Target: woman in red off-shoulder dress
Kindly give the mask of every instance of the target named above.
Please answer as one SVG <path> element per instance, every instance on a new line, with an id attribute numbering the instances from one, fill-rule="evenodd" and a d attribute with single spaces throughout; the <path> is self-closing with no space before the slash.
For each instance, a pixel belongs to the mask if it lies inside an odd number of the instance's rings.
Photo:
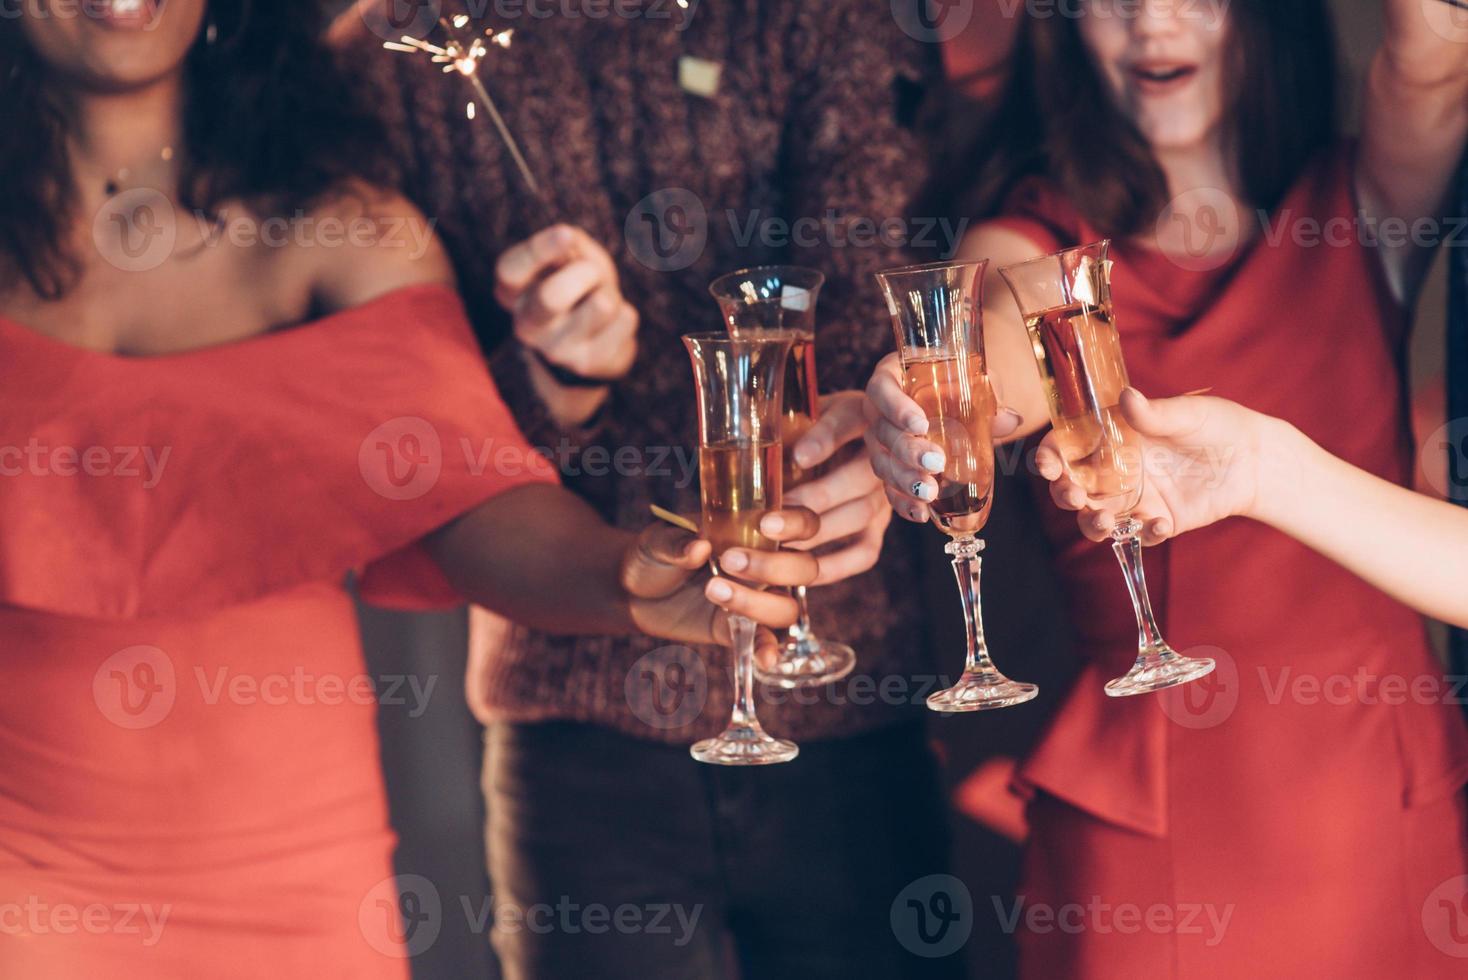
<path id="1" fill-rule="evenodd" d="M 1219 661 L 1209 678 L 1156 695 L 1110 700 L 1102 687 L 1134 661 L 1137 626 L 1111 549 L 1082 539 L 1071 516 L 1044 509 L 1085 665 L 1045 735 L 1017 772 L 1030 824 L 1016 930 L 1025 978 L 1452 977 L 1464 973 L 1463 921 L 1452 920 L 1468 871 L 1468 831 L 1462 787 L 1468 779 L 1468 738 L 1453 691 L 1413 611 L 1297 541 L 1258 523 L 1228 520 L 1149 550 L 1146 568 L 1159 621 L 1174 646 Z M 1009 89 L 980 154 L 976 227 L 960 254 L 992 259 L 984 311 L 990 370 L 1004 400 L 1037 432 L 1049 418 L 1025 329 L 997 269 L 1066 247 L 1114 238 L 1113 301 L 1132 384 L 1157 397 L 1204 389 L 1289 421 L 1330 452 L 1380 477 L 1407 484 L 1414 470 L 1403 369 L 1408 313 L 1431 252 L 1405 232 L 1412 220 L 1437 216 L 1468 132 L 1468 35 L 1439 0 L 1389 0 L 1387 40 L 1372 68 L 1361 142 L 1340 142 L 1333 129 L 1334 61 L 1324 3 L 1236 0 L 1231 5 L 1087 3 L 1082 16 L 1027 23 Z M 886 419 L 877 460 L 899 512 L 920 520 L 935 488 L 920 459 L 937 448 L 904 423 L 914 408 L 886 363 L 868 391 Z M 1022 656 L 1005 669 L 1022 678 Z"/>
<path id="2" fill-rule="evenodd" d="M 0 150 L 0 678 L 0 977 L 30 980 L 363 980 L 407 976 L 405 957 L 429 941 L 454 899 L 417 889 L 400 901 L 377 753 L 374 692 L 365 672 L 345 577 L 358 568 L 368 597 L 421 606 L 474 600 L 548 630 L 649 633 L 707 643 L 721 619 L 694 575 L 709 547 L 669 528 L 635 537 L 606 527 L 525 443 L 494 390 L 426 218 L 366 183 L 378 135 L 318 45 L 310 4 L 173 0 L 162 4 L 98 3 L 70 18 L 33 10 L 0 22 L 0 87 L 8 119 Z M 793 620 L 793 602 L 732 584 L 732 603 L 773 624 Z M 815 560 L 785 553 L 759 558 L 749 574 L 772 581 L 814 578 Z M 797 536 L 814 523 L 804 512 L 788 515 Z"/>

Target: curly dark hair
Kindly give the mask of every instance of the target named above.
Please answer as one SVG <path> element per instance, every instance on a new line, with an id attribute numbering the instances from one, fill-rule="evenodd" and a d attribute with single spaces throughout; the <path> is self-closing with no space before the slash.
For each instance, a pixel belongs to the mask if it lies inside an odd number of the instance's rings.
<path id="1" fill-rule="evenodd" d="M 209 44 L 202 29 L 186 57 L 179 193 L 183 206 L 214 215 L 226 201 L 238 200 L 265 216 L 290 215 L 355 180 L 388 187 L 393 181 L 380 124 L 322 37 L 328 12 L 319 0 L 209 0 L 207 18 L 215 27 L 215 43 Z M 0 265 L 25 278 L 38 295 L 55 300 L 73 285 L 79 268 L 67 248 L 73 185 L 67 149 L 69 119 L 48 83 L 48 68 L 30 47 L 17 18 L 0 19 L 0 102 L 7 117 L 0 142 Z"/>

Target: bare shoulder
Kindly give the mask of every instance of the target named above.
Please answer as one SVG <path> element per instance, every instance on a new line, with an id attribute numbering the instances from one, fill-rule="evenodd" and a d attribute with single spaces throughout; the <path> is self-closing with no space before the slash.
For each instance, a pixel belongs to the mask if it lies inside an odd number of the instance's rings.
<path id="1" fill-rule="evenodd" d="M 990 273 L 996 273 L 1000 267 L 1025 261 L 1045 255 L 1048 250 L 1031 238 L 1007 226 L 987 221 L 974 227 L 966 233 L 959 246 L 956 257 L 966 260 L 990 260 Z"/>
<path id="2" fill-rule="evenodd" d="M 310 260 L 313 269 L 312 292 L 315 303 L 325 312 L 352 307 L 405 287 L 426 284 L 454 284 L 454 273 L 449 259 L 435 233 L 435 223 L 399 193 L 355 182 L 317 204 L 310 216 L 316 253 Z"/>

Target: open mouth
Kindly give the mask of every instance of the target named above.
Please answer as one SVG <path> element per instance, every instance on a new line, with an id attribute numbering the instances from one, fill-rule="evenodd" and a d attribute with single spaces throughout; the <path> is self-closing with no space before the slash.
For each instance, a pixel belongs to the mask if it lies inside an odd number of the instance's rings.
<path id="1" fill-rule="evenodd" d="M 1135 82 L 1142 91 L 1151 94 L 1159 94 L 1173 91 L 1184 86 L 1196 76 L 1198 69 L 1195 65 L 1173 62 L 1140 62 L 1131 66 L 1130 73 Z"/>
<path id="2" fill-rule="evenodd" d="M 95 0 L 89 7 L 98 21 L 106 26 L 119 29 L 146 29 L 155 26 L 167 0 Z"/>

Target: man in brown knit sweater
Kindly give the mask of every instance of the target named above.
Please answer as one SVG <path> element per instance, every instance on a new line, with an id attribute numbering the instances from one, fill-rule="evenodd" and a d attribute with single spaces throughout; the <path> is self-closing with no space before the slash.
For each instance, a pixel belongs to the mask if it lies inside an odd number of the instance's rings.
<path id="1" fill-rule="evenodd" d="M 707 282 L 735 268 L 777 261 L 812 266 L 827 274 L 817 331 L 822 391 L 858 390 L 893 340 L 871 272 L 904 261 L 904 247 L 946 247 L 957 230 L 904 217 L 926 167 L 912 117 L 937 72 L 937 48 L 903 33 L 921 22 L 873 0 L 575 0 L 419 0 L 365 0 L 333 29 L 392 128 L 406 192 L 438 223 L 500 388 L 530 439 L 559 463 L 564 481 L 621 526 L 643 526 L 651 503 L 684 513 L 698 511 L 692 376 L 680 334 L 721 328 Z M 816 691 L 762 691 L 759 712 L 767 730 L 800 743 L 801 757 L 789 765 L 730 770 L 695 764 L 686 746 L 723 728 L 731 706 L 727 651 L 672 651 L 652 640 L 562 637 L 519 629 L 480 660 L 473 692 L 492 721 L 486 774 L 497 947 L 509 978 L 723 978 L 735 963 L 745 979 L 955 977 L 957 957 L 937 957 L 890 917 L 906 887 L 946 869 L 946 809 L 925 731 L 924 697 L 944 682 L 929 655 L 909 543 L 892 531 L 866 466 L 843 466 L 794 499 L 822 513 L 834 536 L 812 599 L 817 632 L 852 644 L 860 659 L 854 676 Z M 465 119 L 471 88 L 419 57 L 381 51 L 382 39 L 408 32 L 423 37 L 437 14 L 470 13 L 469 32 L 515 28 L 512 47 L 492 49 L 479 71 L 544 192 L 532 195 L 487 118 Z M 816 455 L 859 451 L 858 399 L 831 399 Z"/>

